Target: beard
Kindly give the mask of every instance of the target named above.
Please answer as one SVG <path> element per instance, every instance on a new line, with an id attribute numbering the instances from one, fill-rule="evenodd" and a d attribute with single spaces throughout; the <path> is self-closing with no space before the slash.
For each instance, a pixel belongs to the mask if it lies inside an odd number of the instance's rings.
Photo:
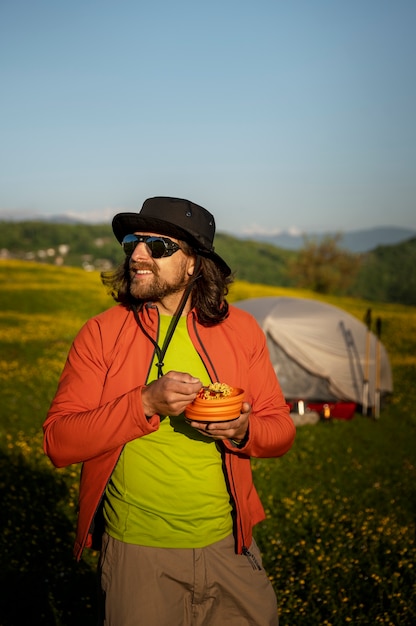
<path id="1" fill-rule="evenodd" d="M 185 267 L 179 268 L 176 276 L 169 282 L 160 277 L 157 266 L 152 264 L 138 263 L 131 263 L 129 269 L 129 285 L 130 293 L 135 299 L 147 302 L 155 302 L 160 301 L 173 294 L 183 291 L 188 283 L 188 279 Z M 136 270 L 146 270 L 151 271 L 153 275 L 151 280 L 147 280 L 145 284 L 139 280 L 135 280 L 135 274 Z"/>

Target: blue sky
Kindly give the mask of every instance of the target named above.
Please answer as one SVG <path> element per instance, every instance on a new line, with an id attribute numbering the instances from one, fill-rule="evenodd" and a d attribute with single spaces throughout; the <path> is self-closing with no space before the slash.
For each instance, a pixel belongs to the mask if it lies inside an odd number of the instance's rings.
<path id="1" fill-rule="evenodd" d="M 302 232 L 347 231 L 386 225 L 416 228 L 415 206 L 416 190 L 416 38 L 414 34 L 416 10 L 415 0 L 158 0 L 100 0 L 0 0 L 0 217 L 9 214 L 76 214 L 95 221 L 109 221 L 117 211 L 137 211 L 146 197 L 161 195 L 186 197 L 214 212 L 218 230 L 239 233 L 290 230 Z"/>

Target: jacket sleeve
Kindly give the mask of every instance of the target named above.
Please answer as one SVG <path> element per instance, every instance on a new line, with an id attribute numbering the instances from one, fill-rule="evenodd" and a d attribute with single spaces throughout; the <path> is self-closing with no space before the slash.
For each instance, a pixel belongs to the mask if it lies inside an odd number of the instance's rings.
<path id="1" fill-rule="evenodd" d="M 290 409 L 284 397 L 270 358 L 264 333 L 254 319 L 248 335 L 251 339 L 248 343 L 246 356 L 248 363 L 249 396 L 247 400 L 252 406 L 249 422 L 248 439 L 237 451 L 251 457 L 264 458 L 278 457 L 284 455 L 293 445 L 296 434 L 296 429 L 290 414 Z M 232 450 L 234 449 L 232 443 L 228 442 L 227 447 Z"/>
<path id="2" fill-rule="evenodd" d="M 124 445 L 129 441 L 152 432 L 159 427 L 159 418 L 155 415 L 148 420 L 144 414 L 141 401 L 141 385 L 108 400 L 102 401 L 108 372 L 101 339 L 100 326 L 91 319 L 80 331 L 73 343 L 60 379 L 56 393 L 43 426 L 44 432 L 44 450 L 57 468 L 87 460 Z"/>

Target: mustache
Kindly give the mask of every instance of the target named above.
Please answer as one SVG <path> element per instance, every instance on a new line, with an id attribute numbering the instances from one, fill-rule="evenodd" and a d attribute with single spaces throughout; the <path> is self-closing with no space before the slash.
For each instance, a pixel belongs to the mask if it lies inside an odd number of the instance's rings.
<path id="1" fill-rule="evenodd" d="M 147 270 L 157 275 L 158 274 L 158 270 L 154 263 L 138 262 L 130 262 L 129 266 L 129 270 L 130 272 L 134 272 L 138 270 Z"/>

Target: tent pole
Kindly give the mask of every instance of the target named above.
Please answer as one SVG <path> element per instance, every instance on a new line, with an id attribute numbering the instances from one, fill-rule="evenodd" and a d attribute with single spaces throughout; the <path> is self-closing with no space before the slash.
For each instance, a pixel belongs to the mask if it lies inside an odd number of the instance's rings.
<path id="1" fill-rule="evenodd" d="M 379 316 L 376 320 L 376 332 L 377 336 L 376 351 L 376 361 L 375 365 L 376 369 L 375 382 L 375 387 L 374 410 L 374 417 L 377 419 L 380 415 L 380 378 L 381 360 L 380 356 L 381 346 L 381 319 Z"/>
<path id="2" fill-rule="evenodd" d="M 366 340 L 365 360 L 364 367 L 363 392 L 362 401 L 362 411 L 363 415 L 367 415 L 368 406 L 369 390 L 369 361 L 370 351 L 371 329 L 371 309 L 369 308 L 366 313 L 365 318 L 365 323 L 367 327 Z"/>

